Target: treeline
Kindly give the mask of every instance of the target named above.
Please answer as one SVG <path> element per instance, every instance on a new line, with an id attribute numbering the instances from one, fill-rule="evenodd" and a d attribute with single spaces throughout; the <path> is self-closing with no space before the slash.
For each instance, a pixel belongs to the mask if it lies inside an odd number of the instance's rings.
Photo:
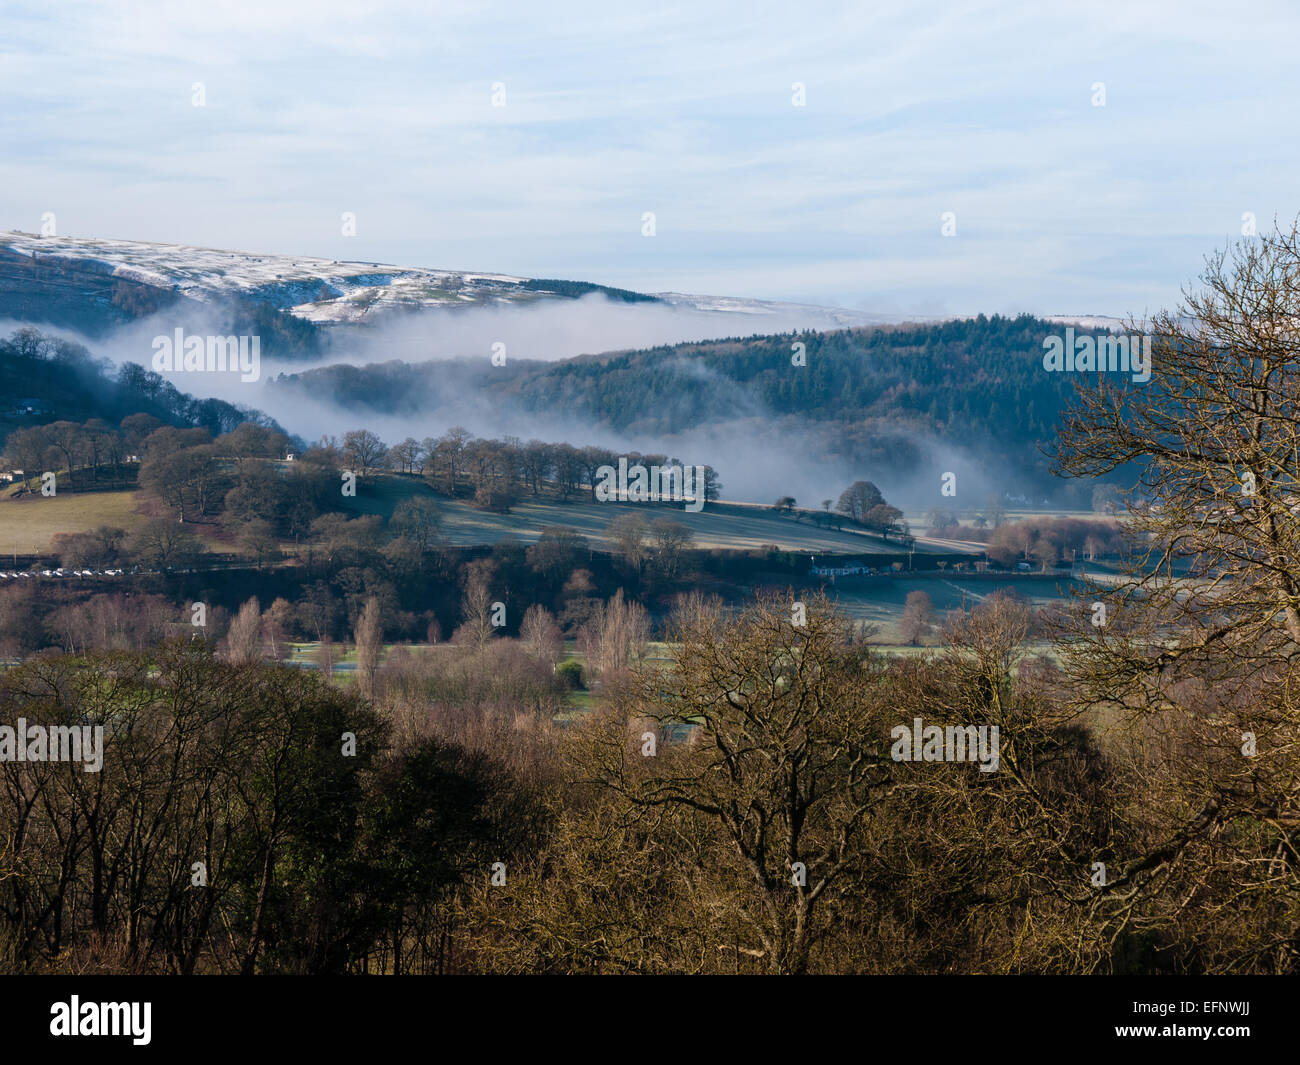
<path id="1" fill-rule="evenodd" d="M 62 475 L 57 484 L 67 491 L 124 485 L 134 479 L 142 455 L 159 454 L 171 443 L 171 450 L 204 445 L 212 441 L 211 431 L 202 427 L 179 429 L 150 414 L 138 413 L 125 417 L 116 428 L 97 418 L 81 423 L 63 420 L 14 430 L 5 442 L 3 458 L 12 469 L 22 471 L 19 489 L 27 489 L 47 471 Z M 236 459 L 247 458 L 248 439 L 276 441 L 272 448 L 261 448 L 259 454 L 269 455 L 289 444 L 283 432 L 249 420 L 242 411 L 234 421 L 236 428 L 218 438 L 217 452 Z"/>
<path id="2" fill-rule="evenodd" d="M 390 447 L 370 430 L 352 430 L 339 439 L 331 436 L 297 454 L 289 437 L 269 426 L 246 422 L 234 430 L 214 438 L 204 430 L 157 427 L 137 441 L 140 459 L 139 483 L 183 524 L 218 521 L 237 536 L 281 537 L 299 543 L 311 532 L 314 521 L 326 513 L 349 513 L 343 478 L 356 476 L 356 491 L 366 493 L 369 479 L 379 473 L 397 473 L 420 479 L 425 489 L 448 498 L 466 498 L 482 508 L 505 513 L 522 498 L 595 499 L 601 466 L 617 467 L 621 458 L 648 466 L 678 463 L 664 455 L 622 455 L 602 447 L 477 438 L 459 426 L 419 442 L 411 437 Z M 420 550 L 429 549 L 436 503 L 417 494 L 399 504 L 398 524 L 407 523 Z M 722 487 L 715 471 L 705 466 L 704 500 L 716 500 Z M 36 449 L 51 438 L 49 431 L 41 428 L 21 437 L 17 443 Z M 131 420 L 135 439 L 149 423 L 139 418 Z M 411 518 L 416 512 L 426 516 L 417 522 Z"/>
<path id="3" fill-rule="evenodd" d="M 681 461 L 666 455 L 616 451 L 598 446 L 577 447 L 567 443 L 549 443 L 534 439 L 526 442 L 514 437 L 498 439 L 476 437 L 458 425 L 438 437 L 408 438 L 390 446 L 369 430 L 348 431 L 340 440 L 329 435 L 303 454 L 304 461 L 365 474 L 374 471 L 390 470 L 424 477 L 430 487 L 448 497 L 467 496 L 478 506 L 504 512 L 525 495 L 536 498 L 546 495 L 564 501 L 584 495 L 595 502 L 598 472 L 603 465 L 617 468 L 622 457 L 630 466 L 682 466 Z M 723 487 L 715 469 L 704 464 L 704 501 L 716 501 Z"/>
<path id="4" fill-rule="evenodd" d="M 659 302 L 658 297 L 634 291 L 592 283 L 554 279 L 531 279 L 520 284 L 521 288 L 531 291 L 550 293 L 575 298 L 594 293 L 598 293 L 612 300 L 631 303 L 644 302 Z"/>
<path id="5" fill-rule="evenodd" d="M 0 342 L 0 427 L 0 445 L 6 445 L 6 435 L 16 430 L 56 422 L 94 423 L 98 427 L 119 426 L 126 417 L 141 414 L 177 427 L 202 427 L 215 434 L 230 431 L 245 421 L 275 424 L 260 412 L 216 399 L 200 399 L 182 392 L 157 373 L 130 362 L 116 369 L 109 360 L 92 355 L 84 346 L 45 334 L 32 327 L 22 327 Z M 37 408 L 34 412 L 18 412 L 18 403 L 35 399 Z"/>
<path id="6" fill-rule="evenodd" d="M 795 498 L 791 496 L 780 496 L 769 509 L 778 514 L 792 517 L 797 521 L 807 520 L 818 526 L 840 530 L 847 524 L 863 528 L 876 533 L 887 539 L 891 535 L 898 535 L 904 547 L 908 546 L 913 540 L 902 517 L 902 511 L 888 503 L 878 487 L 870 481 L 857 481 L 842 492 L 832 509 L 832 499 L 823 499 L 821 511 L 806 508 L 800 509 Z"/>
<path id="7" fill-rule="evenodd" d="M 1065 518 L 1037 518 L 1003 524 L 990 532 L 986 547 L 989 559 L 1002 565 L 1023 561 L 1034 561 L 1046 567 L 1055 566 L 1063 562 L 1089 560 L 1101 555 L 1118 555 L 1133 545 L 1133 539 L 1116 521 L 1095 521 Z"/>
<path id="8" fill-rule="evenodd" d="M 929 536 L 980 542 L 987 545 L 987 558 L 1002 566 L 1031 561 L 1050 568 L 1063 562 L 1088 560 L 1104 555 L 1117 555 L 1133 546 L 1132 538 L 1117 521 L 1044 517 L 1004 522 L 995 514 L 992 519 L 978 514 L 972 524 L 962 524 L 954 512 L 937 509 L 928 514 Z"/>

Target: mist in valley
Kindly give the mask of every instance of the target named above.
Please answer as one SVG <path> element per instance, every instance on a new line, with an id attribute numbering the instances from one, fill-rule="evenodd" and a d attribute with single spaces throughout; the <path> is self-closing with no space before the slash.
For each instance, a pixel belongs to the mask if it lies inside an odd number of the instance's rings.
<path id="1" fill-rule="evenodd" d="M 594 293 L 580 298 L 394 313 L 360 324 L 327 327 L 323 354 L 315 358 L 288 357 L 263 343 L 258 380 L 244 382 L 238 373 L 170 372 L 162 375 L 181 391 L 262 411 L 307 444 L 357 428 L 372 429 L 390 446 L 410 436 L 421 441 L 459 425 L 477 436 L 602 446 L 621 453 L 665 454 L 685 464 L 707 464 L 719 471 L 723 499 L 764 504 L 790 494 L 804 507 L 818 508 L 856 480 L 873 480 L 892 503 L 910 511 L 940 506 L 982 507 L 992 494 L 1019 493 L 1014 472 L 991 469 L 989 457 L 918 432 L 902 430 L 915 462 L 866 468 L 834 454 L 835 426 L 821 427 L 770 411 L 750 389 L 679 353 L 671 356 L 692 385 L 682 397 L 683 405 L 706 393 L 712 415 L 668 434 L 655 424 L 666 411 L 648 400 L 645 426 L 634 419 L 621 428 L 567 409 L 528 410 L 523 396 L 503 394 L 500 380 L 518 376 L 528 362 L 559 360 L 682 343 L 839 328 L 833 309 L 792 307 L 776 312 L 706 311 L 664 303 L 622 303 Z M 130 362 L 152 369 L 154 339 L 182 328 L 187 335 L 229 335 L 231 328 L 224 306 L 188 304 L 181 313 L 172 308 L 121 327 L 104 337 L 89 338 L 69 329 L 40 325 L 41 330 L 79 343 L 118 366 Z M 417 368 L 417 387 L 381 409 L 342 388 L 327 393 L 318 380 L 308 386 L 300 376 L 331 365 L 410 372 L 394 363 Z M 948 471 L 957 474 L 958 497 L 940 497 L 940 479 Z M 0 323 L 5 334 L 26 323 Z"/>

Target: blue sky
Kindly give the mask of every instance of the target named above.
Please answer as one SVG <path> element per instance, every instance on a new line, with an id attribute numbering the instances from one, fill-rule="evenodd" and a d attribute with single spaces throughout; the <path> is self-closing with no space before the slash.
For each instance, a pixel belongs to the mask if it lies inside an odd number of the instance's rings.
<path id="1" fill-rule="evenodd" d="M 1243 212 L 1254 212 L 1261 228 L 1300 213 L 1300 73 L 1293 57 L 1300 7 L 1281 3 L 752 3 L 628 7 L 607 3 L 165 2 L 96 3 L 5 0 L 0 26 L 0 227 L 38 231 L 42 212 L 55 212 L 60 233 L 590 280 L 629 287 L 827 303 L 883 313 L 963 314 L 981 312 L 1140 314 L 1173 304 L 1207 252 L 1239 237 Z M 357 236 L 341 236 L 340 214 L 355 212 Z M 957 235 L 941 237 L 942 215 L 955 212 Z M 641 236 L 644 211 L 656 213 L 656 236 Z M 792 83 L 806 85 L 806 107 L 792 106 Z M 193 83 L 203 82 L 207 106 L 192 106 Z M 1093 106 L 1094 82 L 1105 83 L 1105 107 Z M 504 83 L 506 107 L 491 105 L 496 82 Z"/>

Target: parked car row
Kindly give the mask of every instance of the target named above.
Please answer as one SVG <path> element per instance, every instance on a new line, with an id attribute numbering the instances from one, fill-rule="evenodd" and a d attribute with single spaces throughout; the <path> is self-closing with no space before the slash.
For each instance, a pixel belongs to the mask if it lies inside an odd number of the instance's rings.
<path id="1" fill-rule="evenodd" d="M 124 569 L 106 569 L 102 570 L 86 569 L 59 569 L 44 569 L 37 571 L 0 571 L 0 580 L 13 579 L 28 579 L 36 577 L 56 578 L 75 577 L 118 577 L 124 575 Z"/>

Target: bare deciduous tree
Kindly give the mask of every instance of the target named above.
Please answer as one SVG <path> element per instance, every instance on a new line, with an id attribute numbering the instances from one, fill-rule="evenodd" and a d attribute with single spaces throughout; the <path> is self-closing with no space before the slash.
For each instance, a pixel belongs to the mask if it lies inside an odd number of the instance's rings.
<path id="1" fill-rule="evenodd" d="M 528 654 L 532 657 L 544 662 L 553 663 L 562 658 L 564 645 L 562 632 L 553 615 L 544 607 L 535 603 L 527 609 L 520 627 L 520 638 Z"/>
<path id="2" fill-rule="evenodd" d="M 608 602 L 598 607 L 580 634 L 579 642 L 586 655 L 588 666 L 606 682 L 616 677 L 643 657 L 650 633 L 650 621 L 648 613 L 639 603 L 625 601 L 621 587 Z"/>
<path id="3" fill-rule="evenodd" d="M 256 661 L 262 657 L 262 617 L 257 597 L 252 597 L 244 603 L 236 616 L 231 622 L 227 637 L 227 659 L 233 664 L 243 664 Z"/>
<path id="4" fill-rule="evenodd" d="M 368 698 L 373 696 L 375 674 L 378 668 L 383 639 L 383 625 L 378 597 L 372 596 L 367 599 L 362 612 L 356 624 L 354 636 L 357 652 L 357 677 L 359 689 L 362 695 Z"/>
<path id="5" fill-rule="evenodd" d="M 900 636 L 909 644 L 915 647 L 919 642 L 920 638 L 930 630 L 934 614 L 934 607 L 930 597 L 925 591 L 917 589 L 907 594 L 904 611 L 899 623 Z"/>
<path id="6" fill-rule="evenodd" d="M 1185 291 L 1183 306 L 1129 332 L 1151 335 L 1151 381 L 1142 383 L 1107 375 L 1080 385 L 1056 454 L 1058 470 L 1079 477 L 1139 470 L 1125 507 L 1134 556 L 1122 583 L 1084 589 L 1083 608 L 1064 619 L 1061 637 L 1072 694 L 1081 711 L 1104 715 L 1148 793 L 1149 830 L 1113 868 L 1101 906 L 1119 923 L 1143 894 L 1152 908 L 1176 906 L 1219 929 L 1235 923 L 1240 939 L 1216 961 L 1239 971 L 1293 971 L 1300 962 L 1295 900 L 1300 894 L 1300 761 L 1296 757 L 1300 703 L 1291 682 L 1300 643 L 1300 422 L 1300 250 L 1294 225 L 1209 256 L 1200 287 Z"/>
<path id="7" fill-rule="evenodd" d="M 480 648 L 495 636 L 492 614 L 493 602 L 490 583 L 496 564 L 488 558 L 469 563 L 466 568 L 466 582 L 461 604 L 462 614 L 462 623 L 452 635 L 453 642 Z"/>

